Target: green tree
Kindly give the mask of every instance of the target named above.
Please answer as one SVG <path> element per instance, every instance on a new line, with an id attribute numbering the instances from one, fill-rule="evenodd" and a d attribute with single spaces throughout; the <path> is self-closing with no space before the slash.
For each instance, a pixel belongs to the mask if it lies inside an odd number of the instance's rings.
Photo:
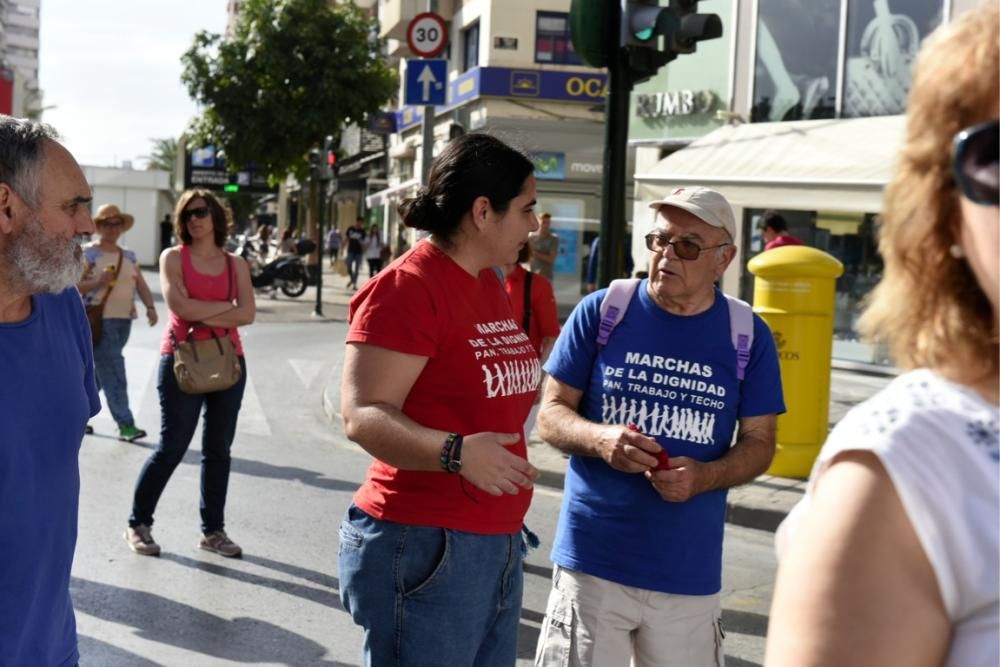
<path id="1" fill-rule="evenodd" d="M 352 119 L 356 121 L 377 110 L 397 91 L 397 75 L 372 50 L 368 40 L 375 23 L 352 3 L 339 3 L 334 0 L 245 0 L 233 36 L 227 38 L 203 31 L 195 35 L 194 44 L 182 57 L 184 81 L 192 98 L 204 108 L 192 123 L 191 134 L 196 142 L 222 147 L 232 168 L 252 164 L 276 181 L 291 173 L 303 178 L 307 169 L 305 156 L 311 147 L 320 145 L 327 134 L 338 135 L 341 127 Z"/>
<path id="2" fill-rule="evenodd" d="M 146 169 L 156 169 L 174 173 L 176 167 L 177 149 L 177 139 L 168 137 L 168 138 L 151 138 L 152 149 L 149 155 L 140 156 L 140 158 L 146 162 Z"/>

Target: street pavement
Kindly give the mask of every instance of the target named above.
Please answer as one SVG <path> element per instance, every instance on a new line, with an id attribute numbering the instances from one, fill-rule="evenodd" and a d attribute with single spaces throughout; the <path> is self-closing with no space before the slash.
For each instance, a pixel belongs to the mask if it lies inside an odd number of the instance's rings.
<path id="1" fill-rule="evenodd" d="M 200 431 L 160 500 L 153 534 L 164 550 L 160 558 L 140 557 L 130 552 L 122 538 L 137 474 L 156 441 L 155 435 L 134 444 L 118 442 L 106 410 L 92 421 L 96 431 L 82 442 L 80 531 L 72 581 L 80 637 L 81 665 L 113 666 L 122 665 L 360 665 L 362 634 L 342 609 L 337 592 L 337 528 L 371 458 L 343 435 L 339 422 L 327 413 L 340 377 L 348 293 L 344 279 L 327 274 L 323 302 L 324 319 L 312 316 L 314 289 L 299 299 L 258 297 L 258 322 L 244 330 L 248 383 L 236 439 L 227 511 L 227 531 L 245 549 L 243 559 L 231 560 L 197 549 Z M 775 566 L 771 533 L 731 521 L 726 530 L 723 600 L 727 666 L 761 665 Z M 554 535 L 565 459 L 543 443 L 533 443 L 529 455 L 544 471 L 526 521 L 542 540 L 542 548 L 532 551 L 527 558 L 518 666 L 530 665 L 549 590 L 552 567 L 547 555 Z M 163 324 L 152 329 L 137 321 L 125 352 L 131 402 L 139 424 L 155 434 L 160 419 L 156 388 L 157 353 Z M 773 495 L 785 481 L 761 479 L 751 486 Z M 864 394 L 867 384 L 847 378 L 848 385 Z M 158 292 L 155 273 L 145 277 Z M 162 301 L 157 304 L 162 320 L 166 314 Z"/>

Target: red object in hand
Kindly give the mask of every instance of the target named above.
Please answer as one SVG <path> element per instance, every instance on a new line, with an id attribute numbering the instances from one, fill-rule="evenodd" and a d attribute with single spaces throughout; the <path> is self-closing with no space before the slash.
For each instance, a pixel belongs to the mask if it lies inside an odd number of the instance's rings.
<path id="1" fill-rule="evenodd" d="M 658 460 L 658 464 L 653 469 L 654 471 L 665 470 L 670 470 L 669 460 L 669 456 L 665 448 L 661 446 L 661 450 L 655 455 Z M 640 432 L 636 425 L 631 423 L 627 425 L 628 430 L 635 432 Z"/>

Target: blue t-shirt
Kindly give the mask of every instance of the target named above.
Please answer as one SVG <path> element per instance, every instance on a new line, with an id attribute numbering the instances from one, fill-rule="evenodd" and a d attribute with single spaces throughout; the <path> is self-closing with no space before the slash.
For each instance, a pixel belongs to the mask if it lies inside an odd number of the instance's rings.
<path id="1" fill-rule="evenodd" d="M 72 666 L 79 660 L 74 616 L 69 589 L 70 575 L 77 534 L 79 490 L 79 449 L 87 420 L 101 410 L 94 375 L 89 327 L 78 291 L 73 287 L 57 295 L 43 294 L 32 297 L 32 312 L 25 321 L 0 324 L 0 665 Z"/>
<path id="2" fill-rule="evenodd" d="M 709 461 L 721 458 L 729 450 L 739 418 L 784 413 L 780 374 L 773 337 L 767 325 L 755 314 L 753 347 L 744 382 L 736 379 L 736 352 L 732 344 L 727 300 L 717 291 L 715 302 L 707 311 L 689 317 L 667 313 L 653 302 L 647 291 L 648 279 L 641 282 L 623 320 L 614 330 L 607 345 L 599 353 L 595 341 L 605 289 L 584 297 L 570 316 L 544 369 L 560 382 L 584 392 L 578 411 L 594 423 L 631 424 L 666 448 L 669 455 Z M 642 475 L 616 471 L 598 457 L 571 456 L 565 480 L 564 496 L 552 556 L 556 564 L 628 586 L 675 594 L 708 595 L 721 590 L 722 546 L 727 490 L 708 491 L 682 503 L 665 502 Z"/>

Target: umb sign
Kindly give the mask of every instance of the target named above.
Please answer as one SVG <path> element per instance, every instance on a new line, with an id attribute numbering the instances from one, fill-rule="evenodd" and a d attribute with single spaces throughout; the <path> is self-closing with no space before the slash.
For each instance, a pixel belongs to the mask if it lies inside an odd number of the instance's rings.
<path id="1" fill-rule="evenodd" d="M 409 24 L 407 30 L 407 43 L 412 53 L 422 58 L 432 58 L 443 52 L 447 43 L 448 36 L 446 23 L 439 15 L 429 12 L 417 14 Z"/>

